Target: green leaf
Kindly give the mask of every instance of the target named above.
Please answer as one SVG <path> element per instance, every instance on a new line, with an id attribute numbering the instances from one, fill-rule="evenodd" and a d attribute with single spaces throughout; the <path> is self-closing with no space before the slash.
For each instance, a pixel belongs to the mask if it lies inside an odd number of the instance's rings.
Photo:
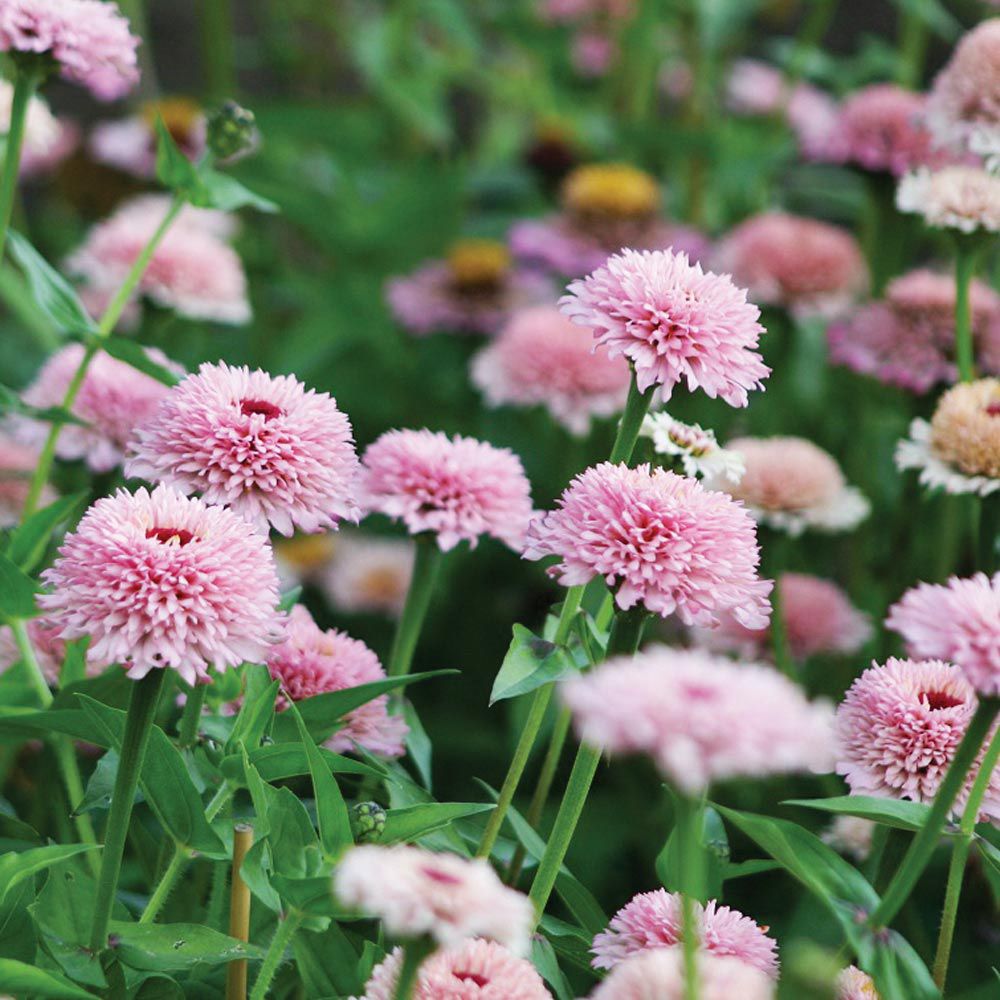
<path id="1" fill-rule="evenodd" d="M 537 971 L 555 992 L 557 1000 L 573 1000 L 575 993 L 571 989 L 560 967 L 551 943 L 543 936 L 537 935 L 532 939 L 531 952 L 531 960 Z"/>
<path id="2" fill-rule="evenodd" d="M 336 906 L 332 891 L 332 883 L 329 875 L 304 878 L 290 878 L 275 873 L 271 878 L 271 883 L 279 895 L 286 909 L 291 908 L 303 915 L 321 919 L 312 926 L 324 929 L 328 928 L 330 919 L 342 915 L 343 911 Z"/>
<path id="3" fill-rule="evenodd" d="M 185 1000 L 185 992 L 176 981 L 168 977 L 158 975 L 145 979 L 132 996 L 130 1000 Z"/>
<path id="4" fill-rule="evenodd" d="M 447 826 L 459 819 L 493 810 L 494 806 L 490 803 L 427 803 L 387 810 L 385 828 L 379 843 L 413 842 L 425 835 Z"/>
<path id="5" fill-rule="evenodd" d="M 301 978 L 307 996 L 314 997 L 360 995 L 366 982 L 357 975 L 358 953 L 338 925 L 332 922 L 324 932 L 295 935 L 292 945 L 296 968 Z"/>
<path id="6" fill-rule="evenodd" d="M 96 845 L 77 844 L 79 845 L 50 845 L 19 852 L 11 852 L 0 857 L 0 904 L 7 895 L 26 879 L 60 862 L 88 851 L 97 849 Z"/>
<path id="7" fill-rule="evenodd" d="M 893 799 L 849 795 L 823 799 L 801 800 L 787 800 L 782 804 L 797 806 L 837 814 L 843 814 L 860 817 L 885 826 L 908 831 L 914 831 L 922 827 L 931 808 L 926 804 Z"/>
<path id="8" fill-rule="evenodd" d="M 415 708 L 410 701 L 406 700 L 403 706 L 404 718 L 409 728 L 405 738 L 405 744 L 406 750 L 416 769 L 424 788 L 429 791 L 432 787 L 432 761 L 433 747 L 431 741 Z"/>
<path id="9" fill-rule="evenodd" d="M 264 780 L 272 782 L 309 774 L 309 763 L 303 746 L 299 744 L 281 744 L 262 747 L 249 753 L 249 759 Z M 324 748 L 317 748 L 326 766 L 332 773 L 354 774 L 381 780 L 385 777 L 385 769 L 351 759 Z M 242 783 L 244 776 L 242 756 L 234 754 L 223 758 L 219 766 L 221 771 L 228 779 Z"/>
<path id="10" fill-rule="evenodd" d="M 302 586 L 294 586 L 282 593 L 280 599 L 278 607 L 280 611 L 288 612 L 298 602 L 303 590 Z"/>
<path id="11" fill-rule="evenodd" d="M 254 663 L 244 668 L 243 675 L 244 687 L 243 700 L 233 728 L 226 745 L 226 753 L 234 753 L 241 744 L 252 750 L 257 748 L 271 724 L 275 701 L 280 684 L 277 680 L 272 679 L 266 667 Z"/>
<path id="12" fill-rule="evenodd" d="M 525 694 L 574 672 L 576 668 L 566 650 L 536 635 L 519 624 L 514 624 L 513 629 L 513 638 L 494 682 L 490 697 L 490 705 L 502 700 Z"/>
<path id="13" fill-rule="evenodd" d="M 30 515 L 13 533 L 6 550 L 7 558 L 25 572 L 30 572 L 42 557 L 56 527 L 72 517 L 76 509 L 86 498 L 87 494 L 82 492 L 62 497 L 46 507 Z"/>
<path id="14" fill-rule="evenodd" d="M 89 426 L 87 422 L 77 417 L 68 411 L 59 407 L 40 408 L 32 406 L 24 402 L 16 392 L 6 385 L 0 385 L 0 412 L 13 412 L 40 421 L 56 424 L 72 424 L 85 427 Z"/>
<path id="15" fill-rule="evenodd" d="M 152 359 L 143 346 L 133 341 L 113 336 L 109 336 L 102 341 L 102 348 L 106 353 L 159 382 L 169 387 L 175 386 L 181 379 L 179 375 Z"/>
<path id="16" fill-rule="evenodd" d="M 6 555 L 0 553 L 0 618 L 11 619 L 22 619 L 34 617 L 38 613 L 35 603 L 35 596 L 39 591 L 37 584 L 29 577 Z"/>
<path id="17" fill-rule="evenodd" d="M 871 939 L 871 953 L 863 947 L 859 954 L 859 962 L 862 968 L 872 976 L 881 1000 L 940 1000 L 941 996 L 926 965 L 909 943 L 896 931 L 888 930 Z"/>
<path id="18" fill-rule="evenodd" d="M 5 989 L 26 996 L 30 995 L 58 1000 L 94 1000 L 96 995 L 77 986 L 60 974 L 44 970 L 36 966 L 8 959 L 0 959 L 0 981 Z"/>
<path id="19" fill-rule="evenodd" d="M 729 848 L 727 835 L 720 816 L 714 809 L 707 807 L 702 812 L 702 825 L 701 839 L 706 868 L 706 894 L 708 898 L 719 898 L 722 893 L 722 887 L 728 866 Z M 672 831 L 655 862 L 656 872 L 664 887 L 671 891 L 678 891 L 682 885 L 681 874 L 682 861 L 677 845 L 676 831 Z"/>
<path id="20" fill-rule="evenodd" d="M 309 815 L 303 804 L 290 789 L 266 787 L 268 806 L 268 836 L 275 873 L 293 879 L 309 878 L 325 872 L 318 840 Z"/>
<path id="21" fill-rule="evenodd" d="M 212 208 L 223 211 L 234 211 L 244 207 L 271 214 L 279 212 L 279 207 L 276 203 L 253 192 L 231 176 L 208 167 L 201 167 L 198 176 L 198 184 L 191 197 L 192 204 L 202 207 Z"/>
<path id="22" fill-rule="evenodd" d="M 156 123 L 157 141 L 156 168 L 156 177 L 166 187 L 174 191 L 190 194 L 197 186 L 198 177 L 195 165 L 183 154 L 174 141 L 162 118 L 158 117 Z"/>
<path id="23" fill-rule="evenodd" d="M 242 958 L 255 959 L 263 956 L 262 949 L 224 934 L 204 925 L 191 923 L 163 924 L 141 924 L 115 920 L 110 923 L 110 935 L 116 939 L 115 952 L 125 964 L 135 969 L 162 972 L 192 968 L 203 963 L 215 965 Z"/>
<path id="24" fill-rule="evenodd" d="M 60 332 L 89 333 L 96 330 L 95 325 L 72 287 L 38 252 L 24 236 L 11 230 L 8 235 L 8 243 L 13 256 L 27 278 L 34 301 L 42 312 Z"/>

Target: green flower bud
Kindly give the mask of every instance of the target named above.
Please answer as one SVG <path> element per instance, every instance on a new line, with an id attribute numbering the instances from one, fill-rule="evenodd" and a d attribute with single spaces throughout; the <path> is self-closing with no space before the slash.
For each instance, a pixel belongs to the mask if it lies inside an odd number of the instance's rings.
<path id="1" fill-rule="evenodd" d="M 258 145 L 258 134 L 253 112 L 232 101 L 228 101 L 209 117 L 207 128 L 207 139 L 209 148 L 217 160 L 231 160 L 252 151 Z"/>
<path id="2" fill-rule="evenodd" d="M 372 801 L 356 803 L 350 810 L 350 820 L 352 833 L 356 843 L 375 843 L 381 839 L 386 823 L 386 810 L 376 802 Z"/>

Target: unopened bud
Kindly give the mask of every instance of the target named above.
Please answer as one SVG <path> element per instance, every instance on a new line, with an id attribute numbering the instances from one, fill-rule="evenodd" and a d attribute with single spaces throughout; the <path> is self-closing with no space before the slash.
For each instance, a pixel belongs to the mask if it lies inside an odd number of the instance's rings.
<path id="1" fill-rule="evenodd" d="M 350 810 L 350 820 L 352 832 L 356 843 L 372 843 L 377 842 L 381 839 L 386 823 L 386 812 L 384 808 L 374 801 L 356 803 Z"/>
<path id="2" fill-rule="evenodd" d="M 231 161 L 254 150 L 258 144 L 259 137 L 253 112 L 232 101 L 228 101 L 209 117 L 207 128 L 207 139 L 209 148 L 218 161 Z"/>

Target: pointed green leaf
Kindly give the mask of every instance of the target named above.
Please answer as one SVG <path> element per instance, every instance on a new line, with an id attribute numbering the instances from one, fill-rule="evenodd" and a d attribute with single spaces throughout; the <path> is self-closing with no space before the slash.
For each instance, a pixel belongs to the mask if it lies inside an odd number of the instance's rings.
<path id="1" fill-rule="evenodd" d="M 51 845 L 20 852 L 10 852 L 0 857 L 0 902 L 24 880 L 60 862 L 88 851 L 97 849 L 95 845 L 77 844 L 79 845 Z"/>
<path id="2" fill-rule="evenodd" d="M 24 996 L 30 995 L 58 1000 L 95 1000 L 96 995 L 77 986 L 60 974 L 42 969 L 36 966 L 8 959 L 0 959 L 0 981 L 5 989 Z"/>
<path id="3" fill-rule="evenodd" d="M 195 189 L 198 183 L 198 178 L 195 166 L 179 149 L 162 119 L 158 117 L 156 123 L 157 141 L 156 168 L 156 177 L 166 187 L 176 192 L 185 192 L 189 193 Z"/>
<path id="4" fill-rule="evenodd" d="M 249 759 L 264 780 L 272 782 L 309 774 L 309 763 L 303 746 L 299 744 L 280 744 L 261 747 L 249 754 Z M 357 761 L 324 748 L 318 748 L 325 765 L 330 772 L 336 774 L 355 774 L 380 780 L 385 777 L 385 769 Z M 221 771 L 228 779 L 242 783 L 244 778 L 244 770 L 241 755 L 232 754 L 223 758 L 219 766 Z"/>
<path id="5" fill-rule="evenodd" d="M 385 828 L 379 843 L 413 842 L 426 835 L 447 826 L 461 818 L 491 811 L 495 807 L 490 803 L 425 803 L 387 811 Z"/>
<path id="6" fill-rule="evenodd" d="M 204 925 L 191 923 L 163 924 L 141 924 L 115 920 L 110 923 L 110 934 L 115 940 L 115 952 L 124 963 L 134 969 L 161 972 L 189 969 L 202 964 L 216 965 L 242 958 L 255 959 L 263 956 L 263 950 L 257 946 L 238 940 Z"/>
<path id="7" fill-rule="evenodd" d="M 256 664 L 246 665 L 243 671 L 244 690 L 242 703 L 232 731 L 226 745 L 226 753 L 233 753 L 241 743 L 251 750 L 257 748 L 271 724 L 276 696 L 280 685 L 278 681 L 272 679 L 266 667 Z"/>
<path id="8" fill-rule="evenodd" d="M 67 423 L 85 427 L 89 426 L 87 422 L 77 417 L 68 411 L 59 407 L 38 408 L 24 402 L 16 392 L 6 385 L 0 385 L 0 412 L 16 413 L 39 421 L 57 424 L 63 424 Z"/>
<path id="9" fill-rule="evenodd" d="M 88 495 L 82 492 L 61 497 L 51 504 L 29 516 L 13 533 L 5 553 L 8 559 L 25 572 L 30 572 L 42 557 L 56 527 L 70 519 L 78 507 Z"/>
<path id="10" fill-rule="evenodd" d="M 701 837 L 706 868 L 706 894 L 708 898 L 720 898 L 729 856 L 729 846 L 725 828 L 719 815 L 714 809 L 707 807 L 702 813 L 703 825 Z M 681 859 L 677 844 L 676 831 L 672 831 L 656 860 L 655 868 L 663 886 L 671 891 L 678 891 L 681 886 Z"/>
<path id="11" fill-rule="evenodd" d="M 39 590 L 37 584 L 29 577 L 6 555 L 0 553 L 0 618 L 9 619 L 22 619 L 34 617 L 38 612 L 35 602 L 35 596 Z"/>
<path id="12" fill-rule="evenodd" d="M 540 935 L 535 935 L 532 940 L 531 951 L 531 960 L 537 971 L 555 992 L 557 1000 L 573 1000 L 575 993 L 570 987 L 560 967 L 551 943 L 544 937 Z"/>
<path id="13" fill-rule="evenodd" d="M 782 804 L 797 806 L 837 814 L 856 816 L 885 826 L 908 831 L 914 831 L 922 827 L 930 811 L 930 806 L 922 803 L 893 799 L 848 795 L 821 799 L 799 800 L 787 800 Z"/>
<path id="14" fill-rule="evenodd" d="M 230 212 L 247 207 L 266 213 L 273 214 L 279 211 L 278 205 L 250 190 L 231 176 L 208 167 L 203 167 L 199 172 L 199 184 L 191 199 L 194 205 Z"/>
<path id="15" fill-rule="evenodd" d="M 179 382 L 181 377 L 177 374 L 154 360 L 143 346 L 133 341 L 117 337 L 111 336 L 102 340 L 101 344 L 102 348 L 106 353 L 159 382 L 169 387 L 173 387 Z"/>
<path id="16" fill-rule="evenodd" d="M 574 672 L 576 668 L 566 650 L 536 635 L 517 623 L 513 628 L 513 638 L 494 682 L 490 697 L 490 704 L 528 693 Z"/>

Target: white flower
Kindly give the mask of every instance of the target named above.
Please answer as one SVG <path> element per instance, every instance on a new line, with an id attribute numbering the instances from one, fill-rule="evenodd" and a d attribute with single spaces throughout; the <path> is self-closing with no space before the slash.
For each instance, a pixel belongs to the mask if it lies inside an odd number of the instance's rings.
<path id="1" fill-rule="evenodd" d="M 971 493 L 986 497 L 1000 489 L 1000 479 L 982 475 L 966 475 L 935 453 L 932 444 L 932 432 L 931 423 L 917 417 L 910 425 L 910 436 L 898 442 L 895 454 L 896 465 L 901 470 L 918 470 L 918 479 L 921 484 L 932 489 L 941 489 L 950 494 L 966 494 Z"/>
<path id="2" fill-rule="evenodd" d="M 687 424 L 677 420 L 664 411 L 645 416 L 639 435 L 651 439 L 656 453 L 680 458 L 684 473 L 690 477 L 711 477 L 735 483 L 739 482 L 745 470 L 745 465 L 741 455 L 720 447 L 713 431 L 694 424 Z"/>
<path id="3" fill-rule="evenodd" d="M 980 230 L 992 232 L 1000 231 L 1000 178 L 978 167 L 955 165 L 935 171 L 922 168 L 905 175 L 900 182 L 896 194 L 896 206 L 902 212 L 921 215 L 929 227 L 955 229 L 967 234 Z"/>

